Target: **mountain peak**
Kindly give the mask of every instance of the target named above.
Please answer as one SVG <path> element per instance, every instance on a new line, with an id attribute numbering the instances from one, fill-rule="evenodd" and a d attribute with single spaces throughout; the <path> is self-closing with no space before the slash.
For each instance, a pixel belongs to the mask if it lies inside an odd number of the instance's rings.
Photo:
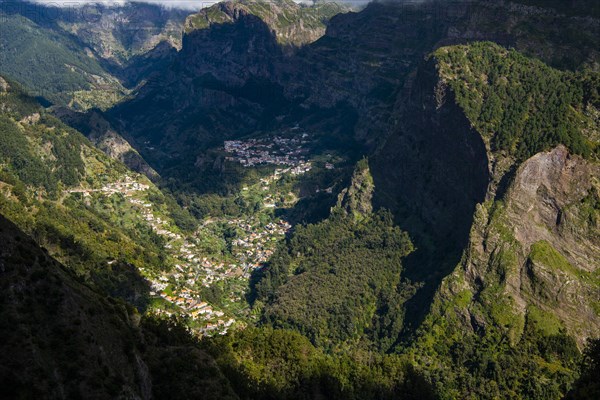
<path id="1" fill-rule="evenodd" d="M 236 0 L 218 3 L 188 17 L 185 23 L 185 33 L 200 29 L 206 29 L 215 24 L 233 23 L 243 16 L 253 15 L 264 21 L 275 34 L 279 43 L 284 45 L 301 46 L 313 42 L 324 35 L 327 21 L 336 14 L 347 12 L 348 8 L 342 5 L 334 3 L 319 3 L 309 6 L 296 3 L 291 0 L 277 0 L 268 2 L 260 0 Z"/>

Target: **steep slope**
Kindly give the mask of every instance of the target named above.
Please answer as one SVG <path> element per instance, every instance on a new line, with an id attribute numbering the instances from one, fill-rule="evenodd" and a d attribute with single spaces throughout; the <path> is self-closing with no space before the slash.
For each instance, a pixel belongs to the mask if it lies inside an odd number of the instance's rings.
<path id="1" fill-rule="evenodd" d="M 2 295 L 1 304 L 2 367 L 0 371 L 4 397 L 42 397 L 57 398 L 94 396 L 98 398 L 151 398 L 147 368 L 134 344 L 137 338 L 133 328 L 135 315 L 130 315 L 124 305 L 108 301 L 80 283 L 71 272 L 54 260 L 14 225 L 0 215 L 0 233 L 3 245 L 0 254 Z"/>
<path id="2" fill-rule="evenodd" d="M 373 212 L 371 202 L 373 183 L 366 159 L 358 163 L 349 188 L 342 191 L 338 205 L 332 209 L 328 219 L 317 224 L 297 228 L 288 245 L 277 252 L 266 267 L 257 274 L 256 295 L 261 302 L 266 302 L 263 318 L 266 323 L 277 327 L 297 330 L 309 338 L 315 345 L 329 349 L 341 349 L 357 347 L 376 348 L 385 351 L 389 350 L 397 340 L 403 325 L 402 304 L 413 292 L 411 285 L 401 281 L 402 259 L 414 250 L 407 235 L 394 226 L 391 215 L 385 212 Z"/>
<path id="3" fill-rule="evenodd" d="M 164 178 L 187 176 L 195 179 L 199 176 L 193 172 L 201 163 L 203 151 L 233 135 L 240 136 L 251 132 L 271 118 L 282 113 L 287 106 L 281 87 L 267 79 L 275 72 L 273 60 L 283 56 L 282 50 L 277 43 L 274 34 L 262 20 L 252 14 L 241 14 L 234 24 L 216 24 L 207 29 L 195 30 L 185 36 L 183 47 L 174 63 L 162 74 L 151 80 L 138 90 L 131 99 L 110 110 L 108 117 L 115 129 L 126 138 Z"/>
<path id="4" fill-rule="evenodd" d="M 328 21 L 325 36 L 292 52 L 287 52 L 279 37 L 277 21 L 269 23 L 270 7 L 258 7 L 268 14 L 263 22 L 260 12 L 250 13 L 260 2 L 226 2 L 204 10 L 189 20 L 199 19 L 199 29 L 193 29 L 184 36 L 183 46 L 174 63 L 137 92 L 133 97 L 109 112 L 113 125 L 161 175 L 188 182 L 198 174 L 183 174 L 168 165 L 175 164 L 185 165 L 185 170 L 196 170 L 205 155 L 206 143 L 217 143 L 223 139 L 282 126 L 300 126 L 334 132 L 345 142 L 357 140 L 365 144 L 364 153 L 371 152 L 383 143 L 398 121 L 396 111 L 406 99 L 416 69 L 426 55 L 439 46 L 481 40 L 491 40 L 539 57 L 552 64 L 577 68 L 583 65 L 596 66 L 600 24 L 597 19 L 561 14 L 554 10 L 506 2 L 478 1 L 474 2 L 373 2 L 362 11 L 337 14 Z M 292 7 L 283 2 L 276 5 L 292 16 L 309 12 L 311 8 Z"/>
<path id="5" fill-rule="evenodd" d="M 218 3 L 195 14 L 188 17 L 185 23 L 185 32 L 189 33 L 198 29 L 208 29 L 212 24 L 234 23 L 241 16 L 248 14 L 255 15 L 267 24 L 275 33 L 279 44 L 292 46 L 301 46 L 313 42 L 324 35 L 327 21 L 335 15 L 349 10 L 343 3 L 325 2 L 317 2 L 310 7 L 290 0 L 280 0 L 265 2 L 258 0 L 240 0 L 238 1 Z"/>
<path id="6" fill-rule="evenodd" d="M 154 271 L 169 269 L 173 262 L 164 253 L 164 239 L 157 232 L 165 227 L 180 233 L 175 221 L 194 224 L 193 219 L 167 198 L 147 179 L 130 171 L 122 164 L 109 158 L 97 149 L 82 135 L 53 117 L 34 100 L 23 93 L 16 83 L 9 82 L 0 96 L 0 129 L 3 139 L 0 143 L 0 211 L 47 248 L 52 255 L 84 277 L 113 295 L 123 297 L 144 309 L 147 302 L 148 284 L 140 277 L 139 268 Z M 140 204 L 147 204 L 150 217 L 140 210 Z M 162 222 L 161 228 L 153 220 L 159 216 Z M 182 213 L 174 219 L 175 213 Z"/>
<path id="7" fill-rule="evenodd" d="M 600 319 L 598 312 L 599 275 L 598 208 L 598 84 L 596 72 L 575 73 L 560 71 L 490 42 L 440 48 L 419 68 L 395 114 L 398 126 L 372 157 L 373 180 L 357 171 L 349 188 L 340 195 L 340 204 L 361 223 L 372 188 L 376 207 L 387 206 L 396 211 L 396 221 L 415 241 L 417 250 L 401 261 L 375 252 L 378 244 L 365 238 L 371 253 L 363 254 L 339 226 L 353 226 L 337 212 L 318 225 L 298 228 L 285 249 L 277 253 L 256 284 L 266 323 L 300 331 L 314 342 L 329 349 L 345 349 L 350 337 L 364 339 L 405 353 L 419 365 L 431 366 L 425 371 L 443 398 L 497 398 L 562 398 L 576 378 L 580 351 L 588 338 L 598 336 Z M 368 308 L 369 290 L 379 290 L 378 265 L 393 273 L 382 281 L 397 284 L 392 302 L 385 302 L 386 291 L 382 290 L 376 307 Z M 365 292 L 352 274 L 370 282 Z M 353 317 L 356 310 L 361 317 L 376 316 L 370 323 Z M 360 295 L 350 300 L 346 296 L 347 286 Z M 339 300 L 348 309 L 336 309 Z M 329 315 L 342 316 L 331 322 Z"/>
<path id="8" fill-rule="evenodd" d="M 174 395 L 180 398 L 233 399 L 237 398 L 212 359 L 183 334 L 168 323 L 151 320 L 140 321 L 140 315 L 129 305 L 103 296 L 87 287 L 66 268 L 53 259 L 12 223 L 0 215 L 0 238 L 3 244 L 0 250 L 0 283 L 2 290 L 0 297 L 0 334 L 2 341 L 0 348 L 2 395 L 11 398 L 40 398 L 151 399 Z M 172 379 L 168 371 L 177 371 L 177 379 Z"/>
<path id="9" fill-rule="evenodd" d="M 168 9 L 156 4 L 133 2 L 107 6 L 100 3 L 89 3 L 73 6 L 19 0 L 0 3 L 0 16 L 3 22 L 0 32 L 0 73 L 15 79 L 35 95 L 40 95 L 57 104 L 70 106 L 77 109 L 108 108 L 120 100 L 128 91 L 150 75 L 171 62 L 180 47 L 184 20 L 190 12 L 173 8 Z"/>
<path id="10" fill-rule="evenodd" d="M 597 74 L 577 75 L 557 71 L 490 43 L 438 49 L 433 58 L 438 82 L 425 86 L 438 101 L 439 111 L 452 102 L 485 146 L 482 156 L 490 165 L 481 166 L 491 174 L 483 199 L 476 202 L 474 217 L 462 258 L 438 290 L 412 349 L 419 363 L 438 364 L 428 373 L 440 383 L 439 391 L 447 396 L 461 396 L 469 391 L 482 398 L 492 398 L 502 393 L 514 396 L 559 398 L 567 392 L 574 378 L 579 351 L 586 339 L 600 334 L 598 307 L 600 252 L 598 237 L 598 180 L 600 172 L 596 154 L 598 144 L 597 95 Z M 532 376 L 551 383 L 544 388 L 528 380 Z M 500 373 L 497 368 L 510 364 L 516 373 Z M 483 386 L 495 388 L 484 393 L 476 389 Z M 551 127 L 537 121 L 537 117 L 551 122 Z M 526 369 L 529 377 L 517 374 Z M 543 85 L 544 79 L 555 83 Z M 531 81 L 540 86 L 529 87 Z M 522 89 L 527 96 L 519 97 Z"/>
<path id="11" fill-rule="evenodd" d="M 162 7 L 158 4 L 133 2 L 126 2 L 120 5 L 112 5 L 108 6 L 98 3 L 85 4 L 75 10 L 61 10 L 53 9 L 45 13 L 52 16 L 53 21 L 46 21 L 77 37 L 96 54 L 103 59 L 119 65 L 126 65 L 132 58 L 149 52 L 163 42 L 178 50 L 181 46 L 183 23 L 189 12 L 181 9 Z"/>
<path id="12" fill-rule="evenodd" d="M 130 169 L 136 172 L 143 174 L 150 179 L 154 180 L 158 178 L 158 174 L 124 138 L 116 132 L 110 124 L 101 114 L 98 110 L 93 110 L 84 113 L 71 110 L 67 108 L 53 108 L 53 114 L 64 122 L 82 132 L 98 149 L 102 151 L 110 157 L 123 163 Z"/>
<path id="13" fill-rule="evenodd" d="M 31 20 L 18 14 L 14 14 L 2 4 L 0 15 L 2 22 L 0 29 L 0 73 L 17 81 L 29 89 L 33 95 L 43 97 L 52 102 L 60 104 L 70 104 L 75 107 L 89 107 L 89 96 L 93 96 L 92 105 L 107 107 L 124 94 L 125 90 L 118 80 L 104 70 L 99 61 L 85 52 L 83 47 L 74 39 L 67 35 L 42 26 Z"/>
<path id="14" fill-rule="evenodd" d="M 46 8 L 39 4 L 35 5 L 41 24 L 55 31 L 76 37 L 81 46 L 94 55 L 107 71 L 120 79 L 123 84 L 129 88 L 134 87 L 155 72 L 160 70 L 171 62 L 181 47 L 184 21 L 191 11 L 174 8 L 167 8 L 158 4 L 139 2 L 126 2 L 119 4 L 87 3 L 75 8 L 58 8 L 50 6 Z"/>

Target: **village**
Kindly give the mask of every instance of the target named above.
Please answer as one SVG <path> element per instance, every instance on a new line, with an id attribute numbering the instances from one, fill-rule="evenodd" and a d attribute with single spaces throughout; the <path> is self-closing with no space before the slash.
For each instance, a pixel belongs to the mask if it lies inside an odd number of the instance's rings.
<path id="1" fill-rule="evenodd" d="M 271 173 L 241 188 L 240 196 L 258 193 L 262 200 L 262 208 L 248 215 L 231 219 L 207 218 L 202 226 L 204 230 L 214 224 L 227 224 L 236 234 L 230 244 L 230 255 L 209 254 L 202 250 L 200 244 L 206 231 L 199 228 L 194 234 L 183 234 L 171 221 L 167 212 L 149 200 L 148 191 L 150 186 L 126 175 L 122 180 L 109 183 L 98 189 L 69 189 L 66 194 L 81 193 L 88 199 L 94 192 L 108 197 L 119 193 L 130 204 L 132 212 L 156 233 L 165 239 L 165 248 L 171 267 L 162 272 L 140 270 L 151 286 L 150 296 L 155 299 L 152 312 L 167 316 L 176 315 L 184 317 L 193 331 L 200 335 L 226 334 L 231 328 L 243 322 L 237 320 L 244 317 L 240 310 L 248 310 L 244 298 L 252 272 L 263 267 L 275 250 L 278 244 L 292 228 L 287 221 L 274 217 L 272 210 L 281 206 L 280 199 L 287 195 L 278 191 L 277 182 L 285 176 L 298 176 L 311 170 L 312 164 L 305 158 L 308 133 L 300 134 L 301 139 L 276 136 L 270 138 L 224 141 L 224 150 L 231 155 L 226 160 L 248 167 L 263 165 L 277 166 Z M 221 283 L 227 283 L 226 301 L 219 307 L 208 302 L 202 295 L 203 288 L 208 288 Z"/>
<path id="2" fill-rule="evenodd" d="M 239 162 L 243 167 L 251 167 L 259 165 L 284 165 L 294 167 L 300 167 L 306 164 L 306 155 L 308 152 L 306 145 L 310 142 L 308 133 L 303 133 L 298 137 L 286 138 L 278 135 L 256 139 L 224 141 L 224 151 L 231 155 L 226 158 L 229 161 Z"/>

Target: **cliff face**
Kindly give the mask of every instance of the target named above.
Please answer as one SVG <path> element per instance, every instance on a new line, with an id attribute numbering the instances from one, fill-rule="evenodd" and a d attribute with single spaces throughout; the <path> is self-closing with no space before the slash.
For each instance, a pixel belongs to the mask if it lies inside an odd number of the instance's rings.
<path id="1" fill-rule="evenodd" d="M 444 387 L 443 392 L 462 398 L 468 392 L 481 399 L 507 395 L 508 388 L 520 385 L 518 374 L 492 372 L 501 365 L 510 365 L 517 371 L 526 368 L 541 379 L 572 381 L 576 375 L 573 360 L 589 338 L 600 335 L 599 288 L 600 283 L 599 190 L 600 167 L 597 156 L 599 126 L 595 114 L 597 103 L 593 96 L 569 94 L 587 91 L 575 75 L 553 69 L 488 42 L 439 49 L 423 64 L 408 85 L 403 102 L 398 102 L 396 127 L 372 158 L 376 202 L 398 211 L 395 216 L 401 228 L 409 232 L 418 249 L 406 259 L 403 277 L 425 283 L 406 304 L 406 319 L 414 324 L 404 334 L 412 334 L 408 350 L 420 363 L 433 366 L 428 373 Z M 520 121 L 533 121 L 548 111 L 557 117 L 552 127 Z M 546 392 L 550 398 L 561 398 L 570 386 L 557 384 Z M 525 89 L 525 96 L 515 94 L 535 81 L 542 89 Z M 456 386 L 457 376 L 463 377 L 467 383 Z M 551 93 L 565 89 L 561 97 Z M 556 79 L 552 85 L 540 82 Z M 490 388 L 484 394 L 478 387 Z M 569 100 L 553 102 L 552 98 Z M 515 396 L 524 396 L 517 390 Z"/>
<path id="2" fill-rule="evenodd" d="M 175 48 L 180 48 L 184 21 L 189 12 L 177 9 L 168 9 L 155 4 L 137 3 L 128 3 L 118 6 L 107 6 L 100 3 L 86 4 L 80 7 L 51 9 L 31 5 L 29 11 L 37 11 L 38 18 L 40 23 L 66 32 L 77 36 L 79 40 L 89 47 L 99 58 L 118 65 L 126 65 L 132 57 L 149 52 L 162 42 L 168 43 Z"/>
<path id="3" fill-rule="evenodd" d="M 119 134 L 114 129 L 106 119 L 97 111 L 91 111 L 85 114 L 77 112 L 64 108 L 55 108 L 53 114 L 86 135 L 87 138 L 93 143 L 95 147 L 102 151 L 111 158 L 120 161 L 133 171 L 143 174 L 151 180 L 158 178 L 158 174 L 129 143 Z"/>
<path id="4" fill-rule="evenodd" d="M 317 3 L 311 6 L 296 3 L 290 0 L 280 0 L 265 2 L 254 0 L 239 0 L 216 4 L 188 17 L 185 22 L 185 32 L 189 34 L 193 31 L 201 29 L 206 29 L 215 24 L 234 23 L 242 16 L 254 15 L 266 23 L 275 34 L 278 42 L 283 45 L 296 47 L 311 43 L 325 34 L 326 22 L 335 15 L 349 10 L 343 5 L 330 2 Z"/>
<path id="5" fill-rule="evenodd" d="M 553 10 L 502 2 L 482 1 L 474 2 L 372 3 L 359 13 L 350 12 L 336 15 L 327 22 L 326 33 L 316 41 L 290 52 L 285 42 L 299 40 L 289 29 L 301 26 L 306 38 L 300 41 L 307 43 L 322 33 L 322 27 L 298 23 L 317 12 L 311 7 L 301 7 L 282 1 L 268 6 L 259 2 L 243 1 L 218 4 L 188 18 L 182 49 L 170 66 L 157 74 L 129 100 L 109 112 L 118 121 L 117 128 L 159 172 L 165 159 L 185 160 L 191 164 L 202 154 L 202 143 L 278 126 L 274 118 L 285 116 L 305 127 L 316 126 L 313 116 L 319 113 L 334 113 L 343 109 L 336 121 L 336 126 L 344 126 L 349 139 L 362 141 L 368 153 L 381 145 L 396 129 L 398 109 L 410 91 L 415 72 L 425 56 L 440 46 L 482 40 L 490 40 L 535 55 L 552 64 L 578 66 L 585 63 L 593 67 L 598 59 L 597 48 L 600 26 L 597 19 L 561 14 Z M 139 143 L 149 141 L 160 145 L 161 152 L 146 152 Z M 188 144 L 184 147 L 172 139 L 175 133 Z M 342 116 L 357 115 L 352 122 Z"/>
<path id="6" fill-rule="evenodd" d="M 367 160 L 365 159 L 360 161 L 353 174 L 349 187 L 344 189 L 338 196 L 337 207 L 343 210 L 348 214 L 354 215 L 357 218 L 361 218 L 372 213 L 373 209 L 372 201 L 374 189 L 373 177 L 371 175 Z"/>
<path id="7" fill-rule="evenodd" d="M 442 286 L 439 296 L 447 299 L 468 293 L 474 299 L 463 309 L 456 310 L 464 319 L 465 326 L 475 330 L 503 329 L 513 342 L 519 342 L 526 321 L 536 317 L 541 309 L 554 331 L 563 326 L 582 346 L 586 338 L 600 334 L 599 294 L 598 290 L 600 265 L 600 239 L 598 232 L 599 202 L 598 181 L 600 166 L 573 155 L 562 145 L 553 150 L 535 155 L 520 166 L 503 200 L 478 205 L 476 214 L 464 260 Z"/>
<path id="8" fill-rule="evenodd" d="M 507 364 L 517 372 L 527 368 L 531 375 L 554 382 L 545 395 L 557 399 L 567 392 L 570 385 L 556 382 L 572 382 L 576 374 L 574 361 L 588 338 L 600 335 L 599 288 L 600 283 L 599 190 L 600 167 L 597 157 L 597 99 L 590 95 L 570 95 L 587 91 L 575 75 L 559 71 L 488 42 L 440 49 L 418 70 L 406 100 L 397 111 L 399 126 L 378 151 L 379 168 L 374 168 L 375 186 L 386 193 L 397 193 L 395 198 L 378 197 L 382 204 L 398 204 L 399 225 L 413 235 L 418 250 L 405 263 L 404 277 L 425 283 L 406 304 L 406 317 L 419 327 L 407 350 L 419 363 L 433 366 L 428 373 L 440 382 L 444 392 L 463 398 L 467 392 L 483 399 L 506 395 L 523 380 L 517 373 L 493 371 Z M 548 111 L 556 117 L 551 128 L 531 122 Z M 517 93 L 534 81 L 541 87 L 526 89 L 524 97 Z M 410 148 L 404 143 L 423 142 L 428 146 Z M 539 397 L 540 388 L 531 388 L 532 398 Z M 519 397 L 526 393 L 518 389 L 512 395 Z M 452 206 L 443 207 L 446 199 L 453 200 Z M 556 78 L 555 84 L 541 84 Z M 396 161 L 400 168 L 389 169 Z M 564 95 L 551 94 L 563 90 Z"/>

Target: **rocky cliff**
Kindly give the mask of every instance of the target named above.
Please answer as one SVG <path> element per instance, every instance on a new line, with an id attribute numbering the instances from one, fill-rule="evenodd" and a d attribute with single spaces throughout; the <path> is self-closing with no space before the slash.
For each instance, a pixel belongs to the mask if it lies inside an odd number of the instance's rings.
<path id="1" fill-rule="evenodd" d="M 100 150 L 113 159 L 120 161 L 133 171 L 146 175 L 149 179 L 154 180 L 158 178 L 158 174 L 129 143 L 119 134 L 114 129 L 106 119 L 96 110 L 85 113 L 76 112 L 65 108 L 56 108 L 52 111 L 56 116 L 81 132 Z"/>
<path id="2" fill-rule="evenodd" d="M 321 37 L 325 32 L 327 21 L 335 15 L 349 10 L 343 3 L 325 2 L 318 2 L 310 6 L 288 0 L 280 0 L 265 2 L 257 0 L 241 0 L 219 3 L 188 17 L 185 22 L 185 32 L 189 34 L 194 30 L 206 29 L 215 24 L 234 23 L 241 17 L 248 15 L 254 15 L 266 23 L 274 32 L 278 42 L 283 45 L 296 47 L 311 43 Z"/>
<path id="3" fill-rule="evenodd" d="M 512 385 L 518 385 L 521 378 L 515 374 L 494 375 L 492 363 L 529 364 L 530 372 L 554 381 L 547 395 L 553 397 L 564 395 L 570 388 L 557 382 L 573 380 L 574 372 L 572 358 L 588 339 L 600 335 L 600 315 L 598 311 L 600 260 L 598 183 L 600 168 L 596 153 L 598 142 L 591 139 L 600 128 L 588 111 L 598 104 L 588 96 L 570 98 L 567 112 L 560 113 L 553 132 L 558 131 L 562 120 L 568 120 L 573 130 L 565 131 L 561 140 L 549 129 L 533 124 L 544 134 L 532 141 L 539 132 L 521 126 L 511 118 L 517 108 L 531 120 L 558 105 L 537 97 L 542 94 L 537 90 L 527 90 L 527 97 L 534 100 L 531 106 L 510 96 L 512 85 L 525 86 L 532 75 L 540 83 L 539 72 L 551 79 L 553 74 L 562 74 L 515 55 L 491 43 L 440 49 L 420 70 L 411 88 L 410 99 L 399 112 L 402 121 L 398 133 L 391 135 L 379 154 L 391 158 L 378 161 L 388 166 L 395 160 L 401 160 L 400 168 L 375 176 L 376 188 L 386 187 L 385 193 L 396 193 L 400 208 L 410 210 L 404 218 L 400 213 L 399 225 L 415 236 L 418 249 L 412 263 L 407 263 L 405 274 L 410 279 L 423 279 L 422 271 L 429 271 L 424 278 L 425 285 L 407 304 L 407 312 L 420 327 L 411 347 L 420 363 L 436 365 L 430 372 L 450 394 L 454 389 L 449 382 L 457 376 L 477 376 L 498 392 L 483 393 L 468 384 L 454 393 L 471 391 L 481 398 L 503 393 Z M 502 104 L 500 113 L 485 109 L 493 103 L 491 91 L 480 98 L 482 88 L 468 77 L 485 75 L 485 87 L 493 87 L 497 79 L 502 84 L 511 101 Z M 427 145 L 395 153 L 403 144 L 428 140 Z M 453 59 L 447 54 L 464 54 L 464 50 L 478 53 L 473 59 Z M 496 77 L 485 66 L 490 54 L 500 57 L 489 65 L 501 73 Z M 512 146 L 504 147 L 496 140 L 508 132 Z M 452 242 L 456 247 L 447 247 L 443 259 L 433 250 Z M 577 93 L 578 81 L 561 78 Z M 584 137 L 590 152 L 578 145 L 580 137 Z M 419 154 L 432 152 L 440 151 L 434 158 L 430 153 L 419 161 Z M 445 199 L 453 199 L 452 205 L 444 210 Z M 482 365 L 488 365 L 488 372 L 481 372 Z M 577 114 L 578 118 L 570 119 L 569 112 Z M 412 223 L 419 216 L 422 224 Z M 440 167 L 429 172 L 438 161 Z M 557 83 L 551 90 L 561 90 Z"/>
<path id="4" fill-rule="evenodd" d="M 504 329 L 514 343 L 520 339 L 526 320 L 536 317 L 541 312 L 551 334 L 563 326 L 582 345 L 587 337 L 596 337 L 600 332 L 600 316 L 598 312 L 598 288 L 600 243 L 598 235 L 598 179 L 600 171 L 598 164 L 570 154 L 566 147 L 560 146 L 553 150 L 535 155 L 521 165 L 503 200 L 478 204 L 464 260 L 442 286 L 439 296 L 447 301 L 454 296 L 466 296 L 473 299 L 466 306 L 455 310 L 464 318 L 464 328 L 476 330 Z"/>
<path id="5" fill-rule="evenodd" d="M 506 2 L 434 2 L 418 3 L 372 3 L 360 12 L 351 12 L 335 15 L 327 23 L 326 33 L 319 39 L 292 52 L 287 52 L 281 22 L 301 20 L 313 7 L 300 7 L 283 2 L 268 6 L 255 2 L 228 2 L 215 5 L 189 18 L 182 49 L 171 66 L 158 74 L 132 98 L 110 112 L 117 128 L 160 173 L 162 161 L 170 157 L 192 163 L 202 154 L 202 144 L 218 138 L 236 136 L 277 126 L 276 118 L 309 127 L 315 124 L 315 115 L 336 115 L 334 125 L 343 126 L 348 139 L 362 141 L 368 153 L 383 144 L 398 122 L 396 111 L 405 100 L 414 79 L 416 69 L 426 55 L 440 46 L 482 40 L 490 40 L 541 58 L 554 65 L 575 67 L 585 64 L 593 67 L 598 60 L 597 47 L 600 28 L 598 19 L 562 14 L 555 10 Z M 160 144 L 161 152 L 146 152 L 136 141 Z M 310 38 L 321 30 L 303 26 Z M 184 140 L 172 141 L 175 132 Z M 272 15 L 285 16 L 284 20 L 276 19 Z"/>

